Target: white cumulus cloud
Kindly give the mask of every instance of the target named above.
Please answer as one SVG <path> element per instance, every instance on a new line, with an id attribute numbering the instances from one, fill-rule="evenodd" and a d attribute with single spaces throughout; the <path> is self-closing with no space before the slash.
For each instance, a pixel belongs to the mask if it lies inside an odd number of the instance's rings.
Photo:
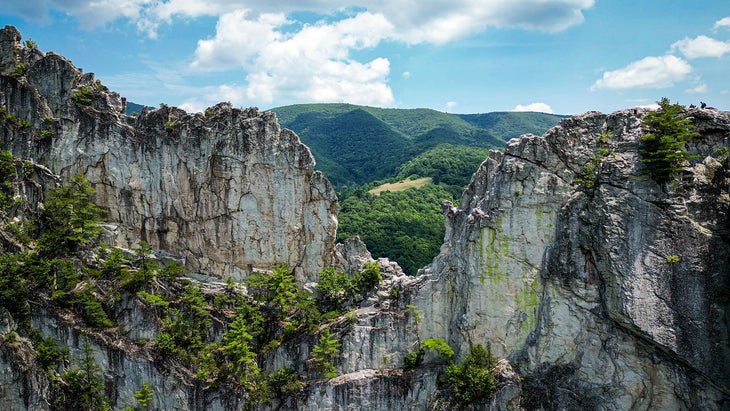
<path id="1" fill-rule="evenodd" d="M 691 59 L 706 57 L 721 57 L 726 53 L 730 52 L 730 42 L 725 42 L 702 35 L 693 39 L 685 38 L 672 44 L 671 46 L 671 50 L 681 52 L 686 58 Z"/>
<path id="2" fill-rule="evenodd" d="M 692 88 L 685 90 L 685 92 L 692 94 L 699 94 L 706 93 L 708 89 L 707 85 L 703 83 L 699 84 Z"/>
<path id="3" fill-rule="evenodd" d="M 631 63 L 626 67 L 616 70 L 604 72 L 602 78 L 598 80 L 592 85 L 591 90 L 602 89 L 659 88 L 671 87 L 676 82 L 684 79 L 692 70 L 691 65 L 681 58 L 671 55 L 666 55 L 657 57 L 651 56 Z"/>
<path id="4" fill-rule="evenodd" d="M 281 100 L 340 101 L 358 104 L 388 105 L 393 103 L 393 94 L 387 83 L 391 65 L 386 58 L 376 58 L 368 62 L 360 62 L 350 57 L 351 51 L 375 47 L 384 38 L 376 33 L 389 33 L 393 28 L 383 16 L 365 12 L 352 17 L 329 24 L 325 23 L 306 25 L 298 31 L 287 33 L 283 30 L 289 23 L 283 14 L 263 14 L 255 16 L 245 11 L 235 11 L 220 17 L 214 38 L 199 41 L 191 68 L 202 71 L 212 71 L 241 68 L 246 71 L 248 85 L 244 93 L 247 99 L 265 103 Z"/>
<path id="5" fill-rule="evenodd" d="M 90 1 L 68 0 L 30 0 L 21 2 L 12 2 L 6 13 L 33 19 L 47 18 L 51 9 L 77 17 L 83 27 L 99 26 L 118 19 L 127 19 L 153 39 L 160 24 L 171 24 L 175 18 L 186 19 L 207 16 L 222 16 L 237 10 L 255 10 L 260 13 L 282 13 L 286 15 L 299 11 L 331 15 L 347 9 L 365 10 L 374 14 L 381 14 L 396 27 L 399 40 L 411 43 L 445 43 L 480 31 L 487 27 L 513 27 L 551 32 L 560 31 L 584 21 L 582 12 L 594 6 L 594 0 L 466 0 L 456 2 L 449 0 L 361 0 L 346 4 L 324 0 L 287 0 L 264 2 L 256 0 L 102 0 Z"/>
<path id="6" fill-rule="evenodd" d="M 537 102 L 526 105 L 518 105 L 511 111 L 520 112 L 540 112 L 544 113 L 553 114 L 554 112 L 550 105 L 542 102 Z"/>
<path id="7" fill-rule="evenodd" d="M 140 33 L 154 40 L 160 27 L 200 18 L 217 18 L 215 35 L 199 40 L 190 68 L 198 72 L 240 70 L 248 86 L 236 86 L 237 95 L 263 103 L 298 100 L 338 101 L 389 106 L 394 100 L 389 84 L 390 62 L 385 56 L 366 59 L 354 57 L 354 51 L 374 48 L 384 41 L 412 44 L 445 44 L 480 32 L 489 27 L 510 28 L 556 32 L 584 23 L 583 11 L 592 8 L 596 0 L 408 0 L 357 0 L 349 3 L 333 2 L 329 0 L 286 0 L 263 2 L 256 0 L 29 0 L 22 2 L 14 2 L 7 12 L 27 18 L 49 19 L 52 11 L 75 17 L 83 27 L 90 28 L 121 20 L 130 23 Z M 324 21 L 312 24 L 292 20 L 302 15 L 320 16 Z"/>
<path id="8" fill-rule="evenodd" d="M 714 23 L 713 30 L 717 30 L 721 28 L 730 28 L 730 17 L 725 17 Z"/>

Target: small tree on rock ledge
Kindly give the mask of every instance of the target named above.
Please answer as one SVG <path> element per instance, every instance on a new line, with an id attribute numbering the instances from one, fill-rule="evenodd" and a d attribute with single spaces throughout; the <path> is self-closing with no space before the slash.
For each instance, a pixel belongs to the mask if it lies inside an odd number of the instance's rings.
<path id="1" fill-rule="evenodd" d="M 691 121 L 682 114 L 684 107 L 678 104 L 670 104 L 669 98 L 662 98 L 658 103 L 660 107 L 658 111 L 647 114 L 643 120 L 643 124 L 646 133 L 641 138 L 640 153 L 642 157 L 641 162 L 645 164 L 647 173 L 658 183 L 662 184 L 672 180 L 676 174 L 682 170 L 681 163 L 697 158 L 691 155 L 685 148 L 685 143 L 700 135 L 692 127 Z"/>

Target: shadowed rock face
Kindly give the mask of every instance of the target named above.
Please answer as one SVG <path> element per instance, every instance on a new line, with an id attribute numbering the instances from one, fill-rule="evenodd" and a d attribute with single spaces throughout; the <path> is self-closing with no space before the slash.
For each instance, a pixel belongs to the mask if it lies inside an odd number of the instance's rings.
<path id="1" fill-rule="evenodd" d="M 112 229 L 109 237 L 113 245 L 131 247 L 144 240 L 155 248 L 181 255 L 190 270 L 224 278 L 241 279 L 252 269 L 269 269 L 280 262 L 294 267 L 301 283 L 313 279 L 322 268 L 333 265 L 337 201 L 334 190 L 324 176 L 313 170 L 314 158 L 293 132 L 281 129 L 273 113 L 260 113 L 255 109 L 240 110 L 223 103 L 195 115 L 164 106 L 154 110 L 145 110 L 137 117 L 124 116 L 124 100 L 116 93 L 109 92 L 89 74 L 84 74 L 63 57 L 21 47 L 19 33 L 12 27 L 0 32 L 0 50 L 4 50 L 0 94 L 0 106 L 8 108 L 16 117 L 31 122 L 33 126 L 20 130 L 3 128 L 2 142 L 18 157 L 42 163 L 66 179 L 84 173 L 97 191 L 95 201 L 107 210 Z M 21 63 L 26 65 L 26 76 L 15 75 L 15 68 Z M 81 102 L 77 93 L 88 91 L 89 102 Z"/>
<path id="2" fill-rule="evenodd" d="M 397 266 L 381 259 L 384 282 L 357 311 L 352 326 L 340 331 L 342 354 L 335 363 L 339 377 L 310 383 L 302 397 L 275 406 L 300 409 L 439 409 L 448 406 L 437 383 L 440 364 L 432 363 L 405 373 L 401 368 L 405 356 L 427 338 L 443 338 L 462 359 L 474 344 L 490 344 L 499 361 L 497 397 L 481 409 L 726 409 L 730 401 L 730 345 L 727 310 L 730 299 L 730 176 L 727 158 L 730 114 L 712 109 L 687 111 L 700 135 L 687 146 L 696 157 L 675 183 L 660 187 L 643 174 L 638 151 L 645 111 L 638 109 L 606 114 L 591 112 L 565 120 L 543 136 L 526 135 L 508 142 L 503 152 L 493 151 L 473 176 L 458 205 L 444 204 L 446 235 L 439 256 L 415 277 L 404 276 Z M 144 239 L 155 248 L 183 256 L 189 269 L 221 278 L 241 278 L 252 268 L 265 269 L 283 261 L 296 268 L 300 282 L 313 281 L 323 266 L 358 267 L 372 258 L 357 238 L 335 246 L 337 198 L 327 180 L 312 169 L 315 160 L 292 132 L 281 130 L 273 114 L 221 104 L 195 115 L 167 107 L 144 111 L 137 117 L 125 117 L 123 98 L 108 91 L 61 56 L 22 48 L 18 31 L 8 27 L 0 32 L 0 107 L 32 125 L 2 127 L 1 141 L 18 157 L 42 163 L 66 179 L 83 172 L 98 191 L 96 201 L 108 210 L 110 242 L 129 247 Z M 90 339 L 100 367 L 114 380 L 113 398 L 132 399 L 142 380 L 154 383 L 156 405 L 168 409 L 239 409 L 243 403 L 234 393 L 194 386 L 177 386 L 154 366 L 151 356 L 125 337 L 116 342 L 99 332 Z M 17 365 L 25 360 L 3 352 L 0 365 L 11 370 L 0 383 L 12 388 L 5 405 L 44 408 L 48 381 Z M 33 314 L 33 326 L 80 353 L 79 330 L 69 321 L 39 307 Z M 271 353 L 263 366 L 270 371 L 306 362 L 312 342 L 303 341 L 300 346 Z M 137 338 L 149 339 L 156 333 L 145 314 L 130 300 L 120 321 Z M 0 332 L 14 329 L 11 318 L 0 312 Z M 77 92 L 87 88 L 91 101 L 82 102 Z M 20 61 L 26 64 L 25 75 L 15 73 Z"/>

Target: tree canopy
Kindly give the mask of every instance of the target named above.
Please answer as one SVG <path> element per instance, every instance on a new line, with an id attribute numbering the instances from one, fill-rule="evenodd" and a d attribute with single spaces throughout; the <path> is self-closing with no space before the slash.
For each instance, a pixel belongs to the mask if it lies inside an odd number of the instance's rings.
<path id="1" fill-rule="evenodd" d="M 684 113 L 684 106 L 677 104 L 671 104 L 668 98 L 662 98 L 658 103 L 660 107 L 658 111 L 648 113 L 643 120 L 643 124 L 646 133 L 641 137 L 640 153 L 647 172 L 657 183 L 662 184 L 672 180 L 676 174 L 682 170 L 681 163 L 697 158 L 686 151 L 685 144 L 699 135 L 693 128 L 691 122 Z"/>

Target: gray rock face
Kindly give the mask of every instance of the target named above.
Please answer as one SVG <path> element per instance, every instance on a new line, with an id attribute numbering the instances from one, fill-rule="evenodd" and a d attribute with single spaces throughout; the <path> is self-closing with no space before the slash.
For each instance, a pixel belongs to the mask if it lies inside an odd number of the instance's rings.
<path id="1" fill-rule="evenodd" d="M 699 159 L 686 167 L 679 182 L 662 188 L 641 173 L 638 149 L 643 111 L 629 110 L 611 114 L 587 113 L 564 121 L 542 137 L 526 136 L 509 142 L 503 154 L 495 152 L 480 166 L 457 208 L 445 206 L 447 237 L 441 253 L 424 272 L 433 278 L 414 298 L 424 318 L 420 333 L 450 337 L 451 346 L 461 348 L 462 355 L 470 344 L 491 342 L 496 355 L 508 358 L 527 379 L 523 387 L 526 408 L 681 409 L 723 409 L 730 390 L 730 347 L 727 330 L 727 287 L 730 280 L 728 245 L 728 184 L 727 139 L 730 134 L 730 114 L 713 110 L 696 110 L 688 112 L 701 135 L 688 147 Z M 593 189 L 576 182 L 588 163 L 597 164 Z"/>
<path id="2" fill-rule="evenodd" d="M 20 34 L 11 26 L 0 32 L 0 49 L 3 53 L 3 74 L 0 78 L 0 104 L 15 116 L 33 125 L 25 128 L 4 127 L 0 136 L 4 144 L 18 157 L 44 164 L 66 179 L 83 172 L 97 192 L 96 202 L 107 210 L 109 223 L 117 224 L 111 239 L 117 246 L 132 247 L 140 241 L 147 241 L 154 248 L 183 256 L 190 270 L 224 278 L 240 279 L 253 269 L 269 269 L 280 262 L 294 267 L 301 283 L 314 279 L 322 268 L 333 265 L 337 201 L 333 188 L 322 174 L 313 170 L 314 160 L 310 152 L 291 131 L 281 129 L 273 113 L 260 113 L 255 109 L 240 110 L 222 103 L 202 113 L 193 114 L 167 107 L 145 111 L 136 118 L 123 115 L 125 101 L 116 93 L 110 93 L 89 74 L 83 74 L 64 58 L 51 53 L 24 60 L 29 51 L 20 45 Z M 28 66 L 26 76 L 9 71 L 22 62 Z M 79 97 L 85 90 L 90 100 L 83 102 Z"/>
<path id="3" fill-rule="evenodd" d="M 490 344 L 498 357 L 507 358 L 523 379 L 503 386 L 487 409 L 713 409 L 725 409 L 730 399 L 730 348 L 727 316 L 730 263 L 727 213 L 730 202 L 727 150 L 730 133 L 730 113 L 700 109 L 688 112 L 701 136 L 687 146 L 697 157 L 676 182 L 662 188 L 643 174 L 638 152 L 644 110 L 626 110 L 607 115 L 593 112 L 567 119 L 542 137 L 528 135 L 509 141 L 504 152 L 493 151 L 475 173 L 458 206 L 444 204 L 446 237 L 439 256 L 416 277 L 394 278 L 388 287 L 400 290 L 398 301 L 385 302 L 373 312 L 359 311 L 358 323 L 344 341 L 342 371 L 357 377 L 365 369 L 378 369 L 384 358 L 398 363 L 425 338 L 443 337 L 462 358 L 473 344 Z M 422 390 L 438 393 L 438 385 L 417 380 L 398 407 L 417 410 Z M 310 406 L 317 408 L 322 402 L 312 396 Z M 380 394 L 370 387 L 371 400 Z M 424 404 L 434 406 L 433 398 Z"/>

